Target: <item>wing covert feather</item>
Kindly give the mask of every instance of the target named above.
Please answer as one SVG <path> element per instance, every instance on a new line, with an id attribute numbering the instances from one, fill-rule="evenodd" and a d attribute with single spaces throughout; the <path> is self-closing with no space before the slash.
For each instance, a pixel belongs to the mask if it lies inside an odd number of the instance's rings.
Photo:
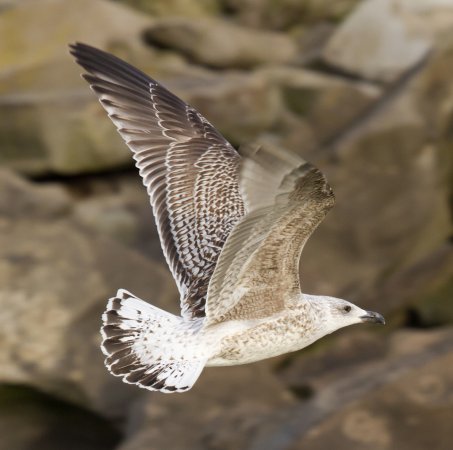
<path id="1" fill-rule="evenodd" d="M 299 258 L 305 243 L 333 205 L 334 201 L 333 192 L 320 171 L 310 164 L 295 156 L 275 149 L 263 147 L 243 161 L 240 182 L 243 196 L 250 211 L 235 227 L 226 242 L 211 280 L 208 291 L 207 316 L 210 324 L 228 320 L 242 320 L 263 318 L 282 310 L 287 302 L 300 292 L 299 269 Z M 267 183 L 260 183 L 264 175 Z"/>

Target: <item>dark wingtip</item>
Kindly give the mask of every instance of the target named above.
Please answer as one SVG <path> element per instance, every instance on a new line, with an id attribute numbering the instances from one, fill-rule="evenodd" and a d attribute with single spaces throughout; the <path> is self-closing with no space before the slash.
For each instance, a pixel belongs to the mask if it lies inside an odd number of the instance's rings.
<path id="1" fill-rule="evenodd" d="M 78 53 L 85 47 L 88 45 L 78 42 L 74 42 L 76 43 L 69 43 L 68 45 L 69 49 L 69 53 L 74 56 L 77 57 Z"/>

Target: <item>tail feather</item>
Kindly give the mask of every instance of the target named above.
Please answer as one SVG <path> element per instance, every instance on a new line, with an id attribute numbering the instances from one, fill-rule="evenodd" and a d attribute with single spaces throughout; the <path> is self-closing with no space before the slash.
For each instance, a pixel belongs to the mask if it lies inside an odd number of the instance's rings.
<path id="1" fill-rule="evenodd" d="M 137 385 L 143 388 L 165 392 L 183 392 L 191 388 L 199 376 L 206 362 L 205 358 L 195 344 L 194 332 L 183 326 L 182 319 L 153 306 L 121 288 L 116 296 L 110 299 L 106 310 L 103 315 L 103 326 L 101 330 L 103 340 L 101 348 L 106 357 L 105 363 L 109 371 L 114 375 L 122 378 L 124 382 Z"/>

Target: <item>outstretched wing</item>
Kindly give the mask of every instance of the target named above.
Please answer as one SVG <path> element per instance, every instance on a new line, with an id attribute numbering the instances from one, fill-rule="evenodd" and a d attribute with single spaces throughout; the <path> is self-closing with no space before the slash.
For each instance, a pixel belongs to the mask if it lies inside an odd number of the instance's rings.
<path id="1" fill-rule="evenodd" d="M 268 147 L 262 147 L 255 153 L 243 159 L 240 175 L 240 187 L 248 213 L 237 225 L 229 236 L 223 249 L 209 286 L 206 314 L 209 324 L 229 320 L 240 320 L 264 318 L 281 310 L 300 293 L 299 266 L 300 255 L 307 240 L 334 204 L 334 195 L 323 174 L 313 166 L 295 155 Z"/>
<path id="2" fill-rule="evenodd" d="M 71 53 L 87 72 L 84 76 L 132 152 L 141 176 L 149 194 L 164 254 L 180 291 L 182 314 L 188 317 L 203 317 L 208 284 L 225 240 L 236 223 L 244 214 L 244 206 L 238 187 L 239 155 L 231 145 L 216 131 L 214 127 L 195 110 L 144 73 L 112 55 L 86 45 L 78 43 L 71 46 Z"/>

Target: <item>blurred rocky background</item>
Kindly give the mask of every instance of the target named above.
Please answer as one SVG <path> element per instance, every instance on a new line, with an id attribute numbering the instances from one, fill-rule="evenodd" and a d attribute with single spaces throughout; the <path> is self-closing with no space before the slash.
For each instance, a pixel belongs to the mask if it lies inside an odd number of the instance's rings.
<path id="1" fill-rule="evenodd" d="M 0 450 L 295 449 L 448 450 L 453 440 L 453 250 L 452 242 L 453 174 L 453 0 L 0 0 Z M 178 308 L 178 294 L 162 257 L 148 201 L 127 149 L 82 79 L 66 45 L 77 40 L 108 50 L 145 70 L 198 109 L 236 146 L 255 140 L 286 147 L 318 165 L 328 176 L 338 203 L 306 247 L 301 266 L 304 291 L 347 298 L 363 306 L 384 313 L 389 323 L 383 328 L 365 326 L 345 329 L 301 352 L 247 366 L 206 370 L 192 391 L 182 395 L 154 394 L 125 385 L 107 373 L 99 347 L 100 316 L 108 299 L 120 286 L 174 313 Z"/>

